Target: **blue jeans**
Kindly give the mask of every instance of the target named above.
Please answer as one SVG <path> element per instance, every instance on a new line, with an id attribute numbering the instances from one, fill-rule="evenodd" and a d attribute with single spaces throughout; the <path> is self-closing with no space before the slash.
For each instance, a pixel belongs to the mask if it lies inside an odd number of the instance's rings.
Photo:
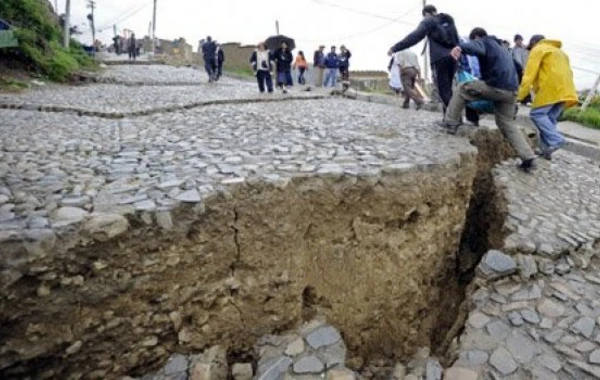
<path id="1" fill-rule="evenodd" d="M 557 129 L 558 119 L 564 107 L 564 103 L 557 103 L 552 105 L 531 109 L 530 117 L 537 128 L 539 132 L 540 147 L 542 151 L 546 151 L 550 149 L 554 149 L 562 147 L 565 143 L 565 139 Z"/>
<path id="2" fill-rule="evenodd" d="M 326 76 L 324 83 L 324 87 L 335 87 L 336 83 L 338 69 L 327 69 Z"/>
<path id="3" fill-rule="evenodd" d="M 216 74 L 216 63 L 215 63 L 210 60 L 206 60 L 205 63 L 205 68 L 206 72 L 208 75 L 210 80 L 214 79 Z"/>

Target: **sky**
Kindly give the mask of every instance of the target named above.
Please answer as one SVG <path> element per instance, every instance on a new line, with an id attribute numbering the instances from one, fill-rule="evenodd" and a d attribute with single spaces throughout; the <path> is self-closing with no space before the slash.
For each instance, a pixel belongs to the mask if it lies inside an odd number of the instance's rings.
<path id="1" fill-rule="evenodd" d="M 279 20 L 280 32 L 296 39 L 297 50 L 303 50 L 309 58 L 318 45 L 323 44 L 327 46 L 345 44 L 352 52 L 351 68 L 358 70 L 385 70 L 388 63 L 387 50 L 416 27 L 421 19 L 422 0 L 163 0 L 157 0 L 156 36 L 167 40 L 183 37 L 196 49 L 199 40 L 209 35 L 220 42 L 240 42 L 244 44 L 254 44 L 276 33 L 275 20 Z M 597 26 L 600 3 L 596 0 L 573 0 L 565 1 L 541 0 L 428 0 L 429 4 L 435 5 L 439 11 L 453 15 L 460 34 L 467 36 L 473 27 L 484 27 L 490 34 L 512 41 L 515 33 L 522 34 L 527 41 L 532 34 L 543 34 L 548 38 L 561 40 L 571 59 L 577 88 L 590 88 L 600 71 L 600 43 Z M 119 29 L 132 29 L 138 37 L 147 35 L 152 18 L 153 0 L 97 0 L 96 18 L 97 36 L 107 44 L 113 35 L 113 23 Z M 72 0 L 72 22 L 85 32 L 79 39 L 86 43 L 91 43 L 91 34 L 87 19 L 86 0 Z M 66 0 L 50 0 L 57 2 L 59 11 L 64 12 Z M 412 49 L 420 54 L 423 45 L 419 45 Z"/>

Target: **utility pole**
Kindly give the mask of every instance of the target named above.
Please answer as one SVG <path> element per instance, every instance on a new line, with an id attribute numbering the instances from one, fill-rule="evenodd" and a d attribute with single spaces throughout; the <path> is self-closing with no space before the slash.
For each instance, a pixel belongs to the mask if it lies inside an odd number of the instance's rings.
<path id="1" fill-rule="evenodd" d="M 588 107 L 593 99 L 595 94 L 597 90 L 600 85 L 600 74 L 592 88 L 588 94 L 584 103 L 582 106 L 582 110 L 585 111 Z"/>
<path id="2" fill-rule="evenodd" d="M 280 34 L 279 29 L 280 31 L 279 26 L 279 22 L 280 21 L 276 20 L 276 35 L 279 35 Z"/>
<path id="3" fill-rule="evenodd" d="M 66 8 L 64 26 L 64 35 L 63 46 L 67 49 L 69 48 L 70 34 L 70 12 L 71 2 L 70 0 L 66 0 Z"/>
<path id="4" fill-rule="evenodd" d="M 153 57 L 155 53 L 156 35 L 156 26 L 157 6 L 157 0 L 154 0 L 153 18 L 152 25 L 152 53 Z"/>
<path id="5" fill-rule="evenodd" d="M 94 56 L 95 54 L 96 47 L 95 43 L 96 41 L 95 20 L 95 16 L 94 12 L 96 7 L 96 3 L 95 0 L 88 0 L 88 4 L 87 7 L 91 9 L 91 14 L 87 16 L 91 23 L 92 33 L 92 50 Z"/>
<path id="6" fill-rule="evenodd" d="M 425 43 L 424 54 L 424 70 L 423 68 L 425 85 L 427 85 L 428 80 L 429 76 L 429 40 L 427 39 Z M 424 9 L 427 4 L 427 0 L 423 0 L 423 7 Z"/>

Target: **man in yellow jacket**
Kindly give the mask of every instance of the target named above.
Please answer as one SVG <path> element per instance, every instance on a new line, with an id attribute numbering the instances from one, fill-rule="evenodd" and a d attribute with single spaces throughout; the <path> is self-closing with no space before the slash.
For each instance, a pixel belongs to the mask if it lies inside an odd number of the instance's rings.
<path id="1" fill-rule="evenodd" d="M 530 116 L 539 131 L 541 156 L 549 160 L 552 158 L 552 153 L 564 146 L 566 142 L 564 138 L 557 128 L 558 119 L 563 110 L 578 104 L 578 97 L 575 86 L 568 56 L 561 49 L 562 45 L 561 41 L 547 40 L 543 35 L 535 35 L 531 38 L 528 48 L 531 51 L 518 96 L 519 101 L 525 99 L 532 89 L 535 95 Z"/>

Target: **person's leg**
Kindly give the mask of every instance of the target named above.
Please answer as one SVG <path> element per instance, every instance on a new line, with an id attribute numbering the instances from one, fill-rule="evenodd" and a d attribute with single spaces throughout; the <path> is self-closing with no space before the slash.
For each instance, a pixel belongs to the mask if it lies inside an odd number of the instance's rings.
<path id="1" fill-rule="evenodd" d="M 495 101 L 495 115 L 496 123 L 498 127 L 513 148 L 524 163 L 531 163 L 535 158 L 535 154 L 527 141 L 526 137 L 521 131 L 513 118 L 514 108 L 516 102 L 516 98 L 513 93 L 505 92 L 506 96 L 505 100 Z"/>
<path id="2" fill-rule="evenodd" d="M 332 71 L 334 70 L 328 69 L 327 70 L 325 74 L 325 78 L 324 85 L 325 88 L 329 87 L 329 84 L 331 80 L 332 76 Z"/>
<path id="3" fill-rule="evenodd" d="M 291 71 L 286 71 L 285 75 L 286 77 L 286 84 L 288 87 L 292 87 L 293 85 L 293 80 Z"/>
<path id="4" fill-rule="evenodd" d="M 272 76 L 270 72 L 265 72 L 265 78 L 266 82 L 267 90 L 269 93 L 273 93 L 273 83 Z"/>
<path id="5" fill-rule="evenodd" d="M 265 76 L 263 71 L 259 70 L 256 75 L 259 89 L 260 94 L 265 92 L 264 80 L 265 82 Z"/>
<path id="6" fill-rule="evenodd" d="M 435 63 L 434 67 L 436 72 L 436 83 L 438 90 L 439 95 L 445 109 L 449 108 L 450 101 L 452 98 L 452 88 L 454 77 L 456 70 L 456 64 L 453 58 L 449 57 L 441 60 Z"/>
<path id="7" fill-rule="evenodd" d="M 540 149 L 543 152 L 547 151 L 551 147 L 551 143 L 549 139 L 550 131 L 552 123 L 549 114 L 552 108 L 552 105 L 549 106 L 533 108 L 530 113 L 530 117 L 533 123 L 536 127 L 538 131 Z"/>
<path id="8" fill-rule="evenodd" d="M 467 106 L 466 109 L 466 119 L 470 122 L 475 126 L 479 126 L 479 113 L 475 110 Z"/>

